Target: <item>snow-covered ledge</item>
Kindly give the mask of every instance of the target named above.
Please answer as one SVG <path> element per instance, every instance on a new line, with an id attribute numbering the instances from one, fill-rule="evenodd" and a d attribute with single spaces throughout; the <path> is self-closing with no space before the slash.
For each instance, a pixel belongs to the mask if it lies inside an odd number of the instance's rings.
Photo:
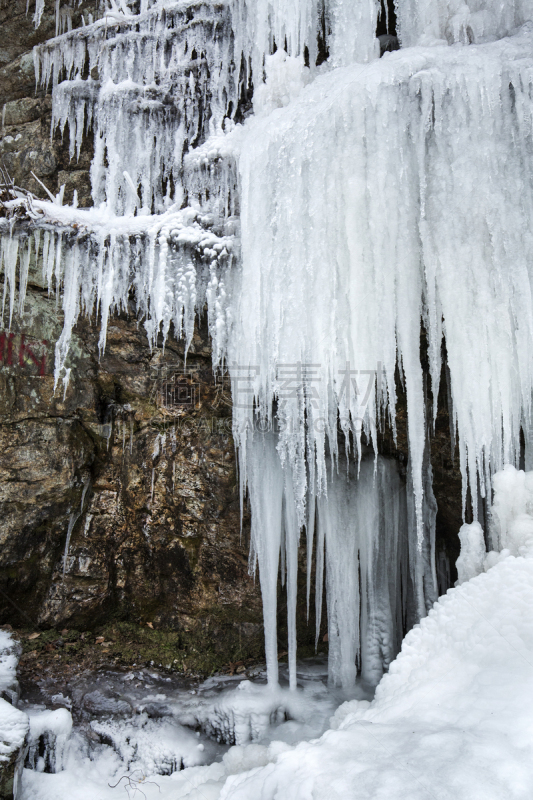
<path id="1" fill-rule="evenodd" d="M 29 727 L 29 721 L 28 716 L 14 705 L 18 699 L 18 684 L 16 678 L 16 669 L 19 652 L 19 647 L 8 632 L 0 630 L 0 800 L 11 800 L 16 797 L 20 773 L 23 765 L 24 746 Z"/>

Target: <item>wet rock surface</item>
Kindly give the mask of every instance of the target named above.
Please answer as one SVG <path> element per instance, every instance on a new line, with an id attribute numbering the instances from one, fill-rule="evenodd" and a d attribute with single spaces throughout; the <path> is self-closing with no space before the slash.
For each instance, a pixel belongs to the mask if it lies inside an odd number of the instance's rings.
<path id="1" fill-rule="evenodd" d="M 150 351 L 143 328 L 127 315 L 110 323 L 106 352 L 99 358 L 98 331 L 88 319 L 78 327 L 72 349 L 70 382 L 65 393 L 60 386 L 54 394 L 53 347 L 62 325 L 53 300 L 33 285 L 27 297 L 24 311 L 5 334 L 4 358 L 0 375 L 0 512 L 2 516 L 0 567 L 0 612 L 4 620 L 34 627 L 69 626 L 84 630 L 113 619 L 179 630 L 224 649 L 224 643 L 249 641 L 255 649 L 261 636 L 260 591 L 248 574 L 248 521 L 241 532 L 228 388 L 213 379 L 207 333 L 201 329 L 196 333 L 185 368 L 182 344 L 171 340 L 163 350 Z M 31 348 L 34 356 L 40 346 L 37 365 L 21 348 Z M 11 344 L 11 364 L 7 363 L 7 344 Z"/>

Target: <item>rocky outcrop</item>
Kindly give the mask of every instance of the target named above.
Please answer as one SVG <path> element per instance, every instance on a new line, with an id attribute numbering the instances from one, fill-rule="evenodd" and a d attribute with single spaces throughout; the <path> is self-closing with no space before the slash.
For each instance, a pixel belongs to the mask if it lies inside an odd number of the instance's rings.
<path id="1" fill-rule="evenodd" d="M 0 514 L 0 612 L 4 620 L 37 626 L 70 626 L 83 630 L 114 618 L 176 629 L 203 626 L 216 617 L 222 648 L 229 629 L 244 621 L 254 641 L 261 629 L 260 593 L 247 572 L 247 523 L 241 531 L 230 413 L 229 386 L 214 380 L 207 332 L 197 329 L 185 366 L 183 344 L 171 339 L 164 348 L 151 351 L 141 323 L 126 313 L 110 322 L 106 351 L 101 355 L 98 349 L 99 328 L 89 319 L 78 325 L 71 347 L 69 384 L 54 391 L 53 354 L 62 323 L 53 298 L 40 284 L 39 264 L 33 264 L 24 309 L 0 335 L 2 363 L 0 378 Z"/>

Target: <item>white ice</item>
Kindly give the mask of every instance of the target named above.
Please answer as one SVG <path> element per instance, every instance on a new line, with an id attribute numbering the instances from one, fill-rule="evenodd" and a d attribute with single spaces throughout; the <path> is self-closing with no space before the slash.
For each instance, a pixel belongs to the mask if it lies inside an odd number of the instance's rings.
<path id="1" fill-rule="evenodd" d="M 21 748 L 29 731 L 29 723 L 27 715 L 16 707 L 19 694 L 19 689 L 16 674 L 16 670 L 18 659 L 18 648 L 10 633 L 0 630 L 0 772 Z M 15 774 L 14 790 L 18 790 L 20 775 L 19 769 Z"/>
<path id="2" fill-rule="evenodd" d="M 341 800 L 386 797 L 391 800 L 425 800 L 429 798 L 467 800 L 525 800 L 530 796 L 533 777 L 533 560 L 511 557 L 441 597 L 427 617 L 406 636 L 400 654 L 377 688 L 375 700 L 370 704 L 354 700 L 339 708 L 332 720 L 332 729 L 316 742 L 303 743 L 279 755 L 273 764 L 228 778 L 220 795 L 220 800 L 271 800 L 291 797 Z"/>
<path id="3" fill-rule="evenodd" d="M 529 0 L 400 0 L 395 3 L 399 36 L 402 46 L 407 47 L 419 44 L 430 44 L 441 42 L 467 44 L 495 40 L 511 35 L 517 28 L 533 18 L 533 2 Z"/>

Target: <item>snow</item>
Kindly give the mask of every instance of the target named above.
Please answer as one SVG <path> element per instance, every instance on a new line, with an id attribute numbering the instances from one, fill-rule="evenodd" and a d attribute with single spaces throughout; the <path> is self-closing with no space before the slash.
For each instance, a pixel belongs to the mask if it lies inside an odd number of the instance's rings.
<path id="1" fill-rule="evenodd" d="M 533 560 L 510 557 L 490 570 L 442 596 L 428 616 L 405 637 L 401 653 L 382 680 L 372 703 L 353 701 L 339 708 L 332 720 L 332 729 L 317 741 L 304 743 L 284 752 L 269 766 L 227 778 L 220 800 L 247 800 L 251 797 L 272 800 L 277 797 L 320 798 L 367 798 L 386 797 L 392 800 L 459 797 L 486 800 L 529 797 L 533 778 L 533 623 L 530 611 L 533 603 Z"/>
<path id="2" fill-rule="evenodd" d="M 460 546 L 461 546 L 460 555 L 456 562 L 459 585 L 469 580 L 482 572 L 484 567 L 484 563 L 486 556 L 486 551 L 483 530 L 481 526 L 477 521 L 469 524 L 464 523 L 459 532 Z"/>

